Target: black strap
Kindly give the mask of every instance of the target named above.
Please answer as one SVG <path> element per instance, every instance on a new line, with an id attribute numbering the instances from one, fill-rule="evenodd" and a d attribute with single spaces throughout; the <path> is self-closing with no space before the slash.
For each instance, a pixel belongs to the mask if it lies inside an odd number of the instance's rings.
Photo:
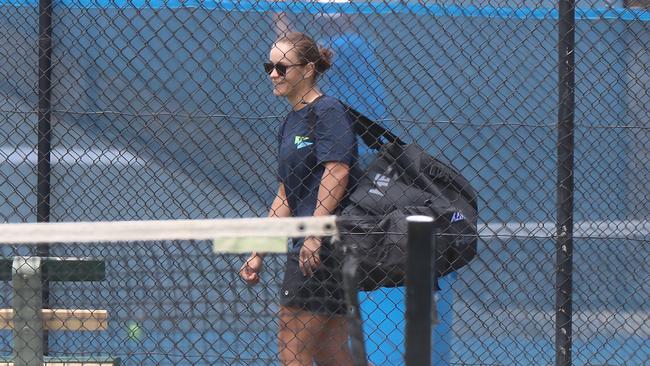
<path id="1" fill-rule="evenodd" d="M 347 313 L 352 357 L 354 366 L 367 366 L 367 356 L 365 346 L 360 306 L 358 298 L 358 270 L 359 264 L 358 257 L 354 255 L 346 255 L 343 257 L 342 270 L 343 288 L 345 300 L 347 308 Z"/>
<path id="2" fill-rule="evenodd" d="M 352 116 L 354 120 L 354 131 L 364 142 L 369 148 L 379 150 L 386 142 L 391 143 L 395 143 L 401 145 L 405 145 L 405 143 L 398 137 L 376 122 L 346 104 L 341 102 L 345 108 L 346 112 Z"/>
<path id="3" fill-rule="evenodd" d="M 315 141 L 316 118 L 316 114 L 314 110 L 315 106 L 315 104 L 325 95 L 321 93 L 318 97 L 308 104 L 308 121 L 309 131 L 308 136 L 313 140 L 311 141 Z"/>
<path id="4" fill-rule="evenodd" d="M 369 148 L 378 150 L 386 143 L 394 143 L 402 145 L 406 144 L 395 135 L 382 126 L 343 102 L 339 101 L 343 106 L 345 110 L 353 119 L 354 124 L 353 127 L 354 131 L 363 141 Z M 315 103 L 323 96 L 321 95 L 309 104 L 308 117 L 308 123 L 310 131 L 310 136 L 315 130 L 317 117 L 314 109 Z"/>

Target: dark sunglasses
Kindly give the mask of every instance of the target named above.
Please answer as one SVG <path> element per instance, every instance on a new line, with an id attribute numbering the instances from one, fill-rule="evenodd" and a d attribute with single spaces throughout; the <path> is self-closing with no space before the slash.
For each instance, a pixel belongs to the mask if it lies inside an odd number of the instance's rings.
<path id="1" fill-rule="evenodd" d="M 275 64 L 271 62 L 267 62 L 263 64 L 265 72 L 270 75 L 274 69 L 277 70 L 277 71 L 280 76 L 285 76 L 287 72 L 288 68 L 296 66 L 304 66 L 308 64 L 309 63 L 291 64 L 288 65 L 280 63 Z"/>

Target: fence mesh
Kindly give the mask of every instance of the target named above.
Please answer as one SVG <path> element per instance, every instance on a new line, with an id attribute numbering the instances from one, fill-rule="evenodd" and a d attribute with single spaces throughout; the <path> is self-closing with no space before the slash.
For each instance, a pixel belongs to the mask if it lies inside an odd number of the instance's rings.
<path id="1" fill-rule="evenodd" d="M 382 123 L 403 138 L 454 164 L 479 192 L 480 224 L 506 234 L 481 236 L 477 260 L 443 281 L 438 300 L 441 323 L 435 327 L 434 356 L 440 364 L 522 365 L 552 364 L 555 352 L 555 230 L 542 230 L 556 221 L 558 85 L 558 13 L 553 2 L 464 1 L 430 2 L 206 1 L 101 1 L 71 0 L 52 4 L 51 130 L 52 134 L 50 221 L 82 221 L 265 216 L 277 190 L 277 133 L 290 107 L 276 96 L 260 63 L 268 61 L 270 46 L 279 34 L 288 30 L 304 31 L 335 52 L 334 65 L 319 81 L 320 88 Z M 650 214 L 650 95 L 650 7 L 647 1 L 611 2 L 579 1 L 575 19 L 575 221 L 591 229 L 574 238 L 573 275 L 573 363 L 577 365 L 644 365 L 650 363 L 650 309 L 644 300 L 650 293 L 648 230 L 645 223 Z M 126 247 L 95 247 L 53 246 L 50 254 L 63 257 L 92 255 L 107 259 L 107 280 L 95 284 L 52 283 L 51 306 L 101 306 L 111 310 L 111 329 L 100 333 L 51 332 L 49 354 L 107 353 L 124 357 L 127 364 L 277 364 L 275 340 L 277 291 L 273 282 L 251 289 L 238 282 L 231 266 L 242 258 L 204 254 L 194 245 L 161 244 Z M 0 0 L 0 219 L 6 222 L 36 222 L 39 4 L 24 0 Z M 362 295 L 369 358 L 377 365 L 403 363 L 403 291 L 384 289 Z M 126 324 L 151 311 L 157 314 L 146 321 L 142 340 L 129 339 Z M 33 254 L 29 247 L 3 247 L 3 256 Z M 11 332 L 1 334 L 3 354 L 12 354 Z M 1 303 L 10 308 L 11 284 L 4 283 Z M 373 153 L 360 146 L 361 160 L 370 161 Z M 261 351 L 259 358 L 247 358 L 252 349 Z"/>

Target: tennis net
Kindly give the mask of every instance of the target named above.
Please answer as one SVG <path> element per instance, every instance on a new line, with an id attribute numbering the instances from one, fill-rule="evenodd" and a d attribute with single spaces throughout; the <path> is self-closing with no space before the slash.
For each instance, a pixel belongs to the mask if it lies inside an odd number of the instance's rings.
<path id="1" fill-rule="evenodd" d="M 0 236 L 4 276 L 0 301 L 5 309 L 3 317 L 6 332 L 0 332 L 1 351 L 7 361 L 22 348 L 22 354 L 34 355 L 40 341 L 37 332 L 16 332 L 19 312 L 17 304 L 36 305 L 34 282 L 22 286 L 14 276 L 14 272 L 39 266 L 40 272 L 49 272 L 49 308 L 59 309 L 50 316 L 60 322 L 43 325 L 48 331 L 48 360 L 72 360 L 120 360 L 122 364 L 267 364 L 276 362 L 277 298 L 282 277 L 288 237 L 319 236 L 337 236 L 334 217 L 313 218 L 132 221 L 116 222 L 3 224 Z M 252 250 L 266 252 L 264 272 L 260 286 L 250 287 L 239 277 L 239 270 Z M 49 244 L 49 258 L 36 263 L 31 260 L 37 244 Z"/>

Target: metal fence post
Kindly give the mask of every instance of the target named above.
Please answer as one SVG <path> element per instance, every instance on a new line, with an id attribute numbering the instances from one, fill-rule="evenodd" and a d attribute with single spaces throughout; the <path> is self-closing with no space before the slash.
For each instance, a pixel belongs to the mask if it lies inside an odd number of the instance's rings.
<path id="1" fill-rule="evenodd" d="M 12 270 L 13 290 L 14 329 L 13 333 L 14 341 L 14 366 L 41 366 L 43 362 L 43 335 L 44 330 L 42 317 L 41 278 L 41 257 L 21 257 L 14 257 Z"/>
<path id="2" fill-rule="evenodd" d="M 407 366 L 420 366 L 431 365 L 431 336 L 432 318 L 433 274 L 432 264 L 433 260 L 432 247 L 432 239 L 434 222 L 432 218 L 427 216 L 409 216 L 407 219 L 408 225 L 406 297 L 406 329 L 405 362 Z"/>
<path id="3" fill-rule="evenodd" d="M 51 193 L 50 180 L 51 163 L 50 159 L 51 151 L 51 76 L 52 62 L 51 58 L 52 48 L 52 0 L 39 0 L 39 27 L 38 50 L 38 114 L 37 191 L 37 222 L 50 222 L 50 197 Z M 46 273 L 44 273 L 41 294 L 43 308 L 49 308 L 49 284 Z M 45 258 L 49 256 L 49 245 L 39 245 L 36 250 L 36 256 Z M 48 335 L 46 331 L 42 338 L 44 354 L 48 354 Z"/>
<path id="4" fill-rule="evenodd" d="M 555 337 L 557 366 L 571 366 L 572 330 L 572 297 L 573 209 L 574 171 L 573 167 L 574 153 L 574 113 L 575 109 L 574 98 L 575 87 L 574 64 L 575 51 L 574 47 L 575 31 L 575 0 L 560 0 L 559 5 L 559 38 L 558 43 L 559 59 L 558 72 L 559 76 L 558 143 L 557 211 L 556 274 L 556 332 Z"/>

